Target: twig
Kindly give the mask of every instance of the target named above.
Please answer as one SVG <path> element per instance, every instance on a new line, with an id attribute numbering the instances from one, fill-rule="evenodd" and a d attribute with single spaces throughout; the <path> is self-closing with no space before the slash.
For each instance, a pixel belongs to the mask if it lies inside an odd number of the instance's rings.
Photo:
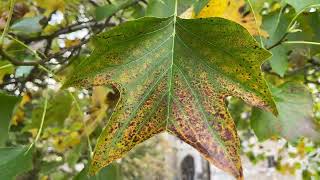
<path id="1" fill-rule="evenodd" d="M 11 20 L 13 13 L 14 6 L 15 0 L 11 0 L 10 3 L 10 8 L 9 13 L 4 29 L 0 39 L 0 46 L 2 46 L 4 39 L 5 35 L 6 35 L 10 25 Z"/>
<path id="2" fill-rule="evenodd" d="M 13 65 L 18 66 L 35 66 L 39 64 L 39 62 L 37 61 L 20 61 L 15 59 L 9 55 L 5 52 L 4 52 L 2 48 L 0 48 L 0 55 L 4 57 L 6 60 L 10 61 Z"/>
<path id="3" fill-rule="evenodd" d="M 268 50 L 270 50 L 280 45 L 287 40 L 286 39 L 286 38 L 289 34 L 287 31 L 277 42 L 269 47 L 265 48 Z"/>
<path id="4" fill-rule="evenodd" d="M 46 114 L 48 102 L 48 95 L 46 91 L 45 94 L 46 92 L 44 105 L 43 112 L 41 119 L 41 123 L 35 139 L 29 147 L 26 152 L 27 154 L 28 152 L 38 140 L 40 137 L 43 127 L 44 121 Z"/>

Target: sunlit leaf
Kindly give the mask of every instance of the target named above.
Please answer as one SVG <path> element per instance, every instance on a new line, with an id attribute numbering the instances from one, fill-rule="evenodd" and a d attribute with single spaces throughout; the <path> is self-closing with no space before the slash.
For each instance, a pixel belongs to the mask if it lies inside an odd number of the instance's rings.
<path id="1" fill-rule="evenodd" d="M 120 99 L 112 117 L 99 138 L 95 151 L 91 168 L 91 173 L 95 173 L 104 166 L 121 157 L 136 145 L 163 131 L 167 131 L 177 136 L 201 152 L 203 156 L 218 167 L 232 174 L 238 178 L 242 178 L 242 171 L 239 154 L 239 141 L 234 123 L 227 111 L 224 101 L 227 96 L 236 96 L 255 106 L 264 107 L 276 113 L 276 109 L 267 86 L 260 71 L 260 64 L 271 55 L 265 50 L 259 47 L 257 42 L 252 37 L 243 27 L 233 22 L 221 18 L 195 19 L 187 20 L 173 16 L 166 18 L 145 18 L 125 23 L 94 38 L 93 42 L 96 48 L 90 57 L 77 66 L 73 74 L 65 83 L 65 87 L 70 86 L 87 87 L 111 84 L 120 90 Z"/>
<path id="2" fill-rule="evenodd" d="M 48 15 L 53 12 L 57 10 L 62 11 L 62 13 L 65 9 L 66 3 L 64 0 L 36 0 L 38 6 L 46 10 L 46 14 Z"/>
<path id="3" fill-rule="evenodd" d="M 240 24 L 246 28 L 250 33 L 250 34 L 255 35 L 267 36 L 268 34 L 263 30 L 257 28 L 260 28 L 262 22 L 261 19 L 259 12 L 257 12 L 254 17 L 253 12 L 246 13 L 245 8 L 246 3 L 245 0 L 210 0 L 208 4 L 200 11 L 198 15 L 196 15 L 197 18 L 216 17 L 220 17 L 228 19 L 236 22 Z"/>
<path id="4" fill-rule="evenodd" d="M 312 97 L 308 90 L 302 85 L 289 83 L 284 85 L 279 88 L 273 88 L 272 92 L 275 99 L 276 104 L 279 111 L 279 117 L 277 118 L 272 114 L 263 110 L 255 109 L 253 111 L 251 122 L 252 127 L 259 139 L 264 140 L 273 136 L 279 135 L 291 141 L 294 141 L 301 137 L 307 137 L 315 141 L 320 141 L 319 125 L 314 122 L 312 108 L 313 104 Z"/>

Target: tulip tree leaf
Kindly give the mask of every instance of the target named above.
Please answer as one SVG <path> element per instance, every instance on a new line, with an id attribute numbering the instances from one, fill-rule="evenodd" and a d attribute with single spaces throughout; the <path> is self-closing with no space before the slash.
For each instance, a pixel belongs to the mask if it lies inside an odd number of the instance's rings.
<path id="1" fill-rule="evenodd" d="M 252 115 L 251 121 L 251 125 L 257 136 L 260 140 L 264 140 L 273 136 L 281 136 L 285 138 L 290 141 L 295 141 L 302 136 L 307 137 L 315 141 L 319 141 L 320 138 L 319 125 L 314 122 L 313 117 L 313 113 L 312 109 L 313 105 L 312 97 L 310 93 L 307 88 L 299 84 L 287 83 L 278 88 L 273 88 L 272 92 L 275 99 L 276 104 L 279 111 L 279 117 L 276 117 L 272 114 L 268 112 L 258 109 L 254 109 Z"/>
<path id="2" fill-rule="evenodd" d="M 122 157 L 135 146 L 157 134 L 166 131 L 176 136 L 196 149 L 213 164 L 231 174 L 239 179 L 243 178 L 239 152 L 239 140 L 234 123 L 228 112 L 224 101 L 227 96 L 237 96 L 252 105 L 264 108 L 276 113 L 277 111 L 269 90 L 260 70 L 260 64 L 270 56 L 269 52 L 261 48 L 248 31 L 241 26 L 231 21 L 220 18 L 196 19 L 181 19 L 175 15 L 165 18 L 146 17 L 134 21 L 130 21 L 116 27 L 93 38 L 94 51 L 89 58 L 77 65 L 72 75 L 65 82 L 64 86 L 88 87 L 112 84 L 122 93 L 111 118 L 100 136 L 96 146 L 90 170 L 90 174 L 95 174 L 101 168 Z"/>

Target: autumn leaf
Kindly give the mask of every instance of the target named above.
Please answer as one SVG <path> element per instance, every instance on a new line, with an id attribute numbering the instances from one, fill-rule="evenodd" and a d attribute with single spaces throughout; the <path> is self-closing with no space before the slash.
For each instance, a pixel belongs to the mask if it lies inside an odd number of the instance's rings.
<path id="1" fill-rule="evenodd" d="M 246 13 L 245 8 L 245 4 L 246 6 L 245 0 L 210 0 L 208 4 L 196 15 L 195 13 L 193 17 L 198 18 L 216 17 L 220 17 L 228 19 L 236 22 L 240 24 L 244 27 L 253 35 L 260 35 L 266 37 L 268 36 L 267 31 L 266 33 L 263 29 L 257 29 L 260 28 L 262 21 L 261 22 L 261 17 L 258 12 L 254 15 L 251 11 L 250 13 Z"/>
<path id="2" fill-rule="evenodd" d="M 101 168 L 122 157 L 135 146 L 157 134 L 166 131 L 178 137 L 195 148 L 207 159 L 218 167 L 230 173 L 239 179 L 243 178 L 239 152 L 239 140 L 234 123 L 229 114 L 225 105 L 225 98 L 229 96 L 239 97 L 249 104 L 268 109 L 275 113 L 277 112 L 276 108 L 266 83 L 260 71 L 260 66 L 264 60 L 270 57 L 270 53 L 258 46 L 258 44 L 243 27 L 231 21 L 220 18 L 196 19 L 182 19 L 175 16 L 164 18 L 147 17 L 127 22 L 93 38 L 95 49 L 89 58 L 77 65 L 71 77 L 65 82 L 64 87 L 72 86 L 83 87 L 101 86 L 110 84 L 118 89 L 121 93 L 120 98 L 111 118 L 100 136 L 96 146 L 91 166 L 90 173 L 94 174 Z"/>

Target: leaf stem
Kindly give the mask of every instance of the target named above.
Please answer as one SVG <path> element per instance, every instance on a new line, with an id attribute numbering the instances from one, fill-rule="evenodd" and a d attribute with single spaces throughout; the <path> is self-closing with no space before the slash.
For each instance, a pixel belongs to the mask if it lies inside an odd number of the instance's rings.
<path id="1" fill-rule="evenodd" d="M 280 45 L 287 40 L 286 39 L 286 38 L 289 34 L 287 31 L 277 42 L 269 47 L 265 48 L 268 50 L 270 50 Z"/>
<path id="2" fill-rule="evenodd" d="M 288 26 L 287 29 L 286 33 L 281 37 L 279 41 L 278 41 L 274 44 L 267 48 L 265 49 L 270 50 L 284 43 L 287 44 L 304 44 L 319 45 L 320 43 L 316 42 L 298 41 L 287 41 L 286 38 L 290 33 L 295 32 L 291 30 L 294 29 L 295 23 L 295 22 L 297 19 L 306 9 L 320 7 L 320 4 L 314 4 L 316 5 L 311 5 L 306 7 L 297 13 L 291 21 Z M 281 12 L 280 12 L 281 14 L 283 13 Z"/>
<path id="3" fill-rule="evenodd" d="M 46 116 L 48 101 L 48 95 L 46 91 L 45 94 L 45 99 L 43 111 L 41 119 L 41 123 L 35 139 L 29 147 L 26 152 L 27 154 L 29 151 L 34 145 L 38 140 L 39 139 L 43 128 L 45 116 Z"/>
<path id="4" fill-rule="evenodd" d="M 87 141 L 90 153 L 90 157 L 92 157 L 93 153 L 93 149 L 92 148 L 90 139 L 89 135 L 87 131 L 86 125 L 82 117 L 82 121 L 84 128 L 85 134 L 87 138 Z M 68 92 L 72 98 L 75 103 L 77 108 L 80 114 L 82 112 L 81 108 L 77 100 L 73 94 L 69 91 Z"/>
<path id="5" fill-rule="evenodd" d="M 254 9 L 253 8 L 251 1 L 252 0 L 247 0 L 249 5 L 254 17 L 255 23 L 258 31 L 260 42 L 260 44 L 263 48 L 264 46 L 264 45 L 261 34 L 260 28 L 258 24 Z"/>
<path id="6" fill-rule="evenodd" d="M 0 66 L 0 70 L 10 67 L 14 66 L 11 64 L 5 64 L 7 65 Z"/>
<path id="7" fill-rule="evenodd" d="M 285 41 L 282 43 L 289 44 L 305 44 L 316 45 L 320 45 L 320 42 L 316 42 L 306 41 Z"/>
<path id="8" fill-rule="evenodd" d="M 34 50 L 30 47 L 18 39 L 17 39 L 10 35 L 6 35 L 6 36 L 15 41 L 27 49 L 32 53 L 34 54 L 36 58 L 40 60 L 43 59 L 38 55 L 40 54 L 43 58 L 47 58 L 45 55 L 35 50 Z"/>
<path id="9" fill-rule="evenodd" d="M 0 39 L 0 47 L 2 46 L 4 39 L 5 36 L 9 28 L 13 13 L 14 6 L 15 2 L 15 0 L 11 0 L 10 3 L 9 12 L 5 27 L 4 28 L 3 32 Z"/>
<path id="10" fill-rule="evenodd" d="M 304 8 L 296 14 L 292 20 L 291 21 L 288 27 L 287 26 L 287 31 L 289 31 L 289 30 L 292 26 L 298 17 L 306 10 L 310 8 L 313 8 L 320 7 L 320 4 L 313 4 L 315 5 L 311 5 Z"/>
<path id="11" fill-rule="evenodd" d="M 90 158 L 93 154 L 93 152 L 91 144 L 90 138 L 87 132 L 87 128 L 85 122 L 82 120 L 83 125 L 87 140 L 90 153 Z M 39 68 L 40 68 L 47 72 L 47 73 L 52 75 L 57 81 L 61 82 L 61 79 L 51 71 L 45 67 L 40 64 L 39 63 Z M 77 108 L 80 113 L 82 112 L 79 104 L 76 98 L 75 97 L 70 91 L 66 90 L 70 95 L 75 103 Z"/>

